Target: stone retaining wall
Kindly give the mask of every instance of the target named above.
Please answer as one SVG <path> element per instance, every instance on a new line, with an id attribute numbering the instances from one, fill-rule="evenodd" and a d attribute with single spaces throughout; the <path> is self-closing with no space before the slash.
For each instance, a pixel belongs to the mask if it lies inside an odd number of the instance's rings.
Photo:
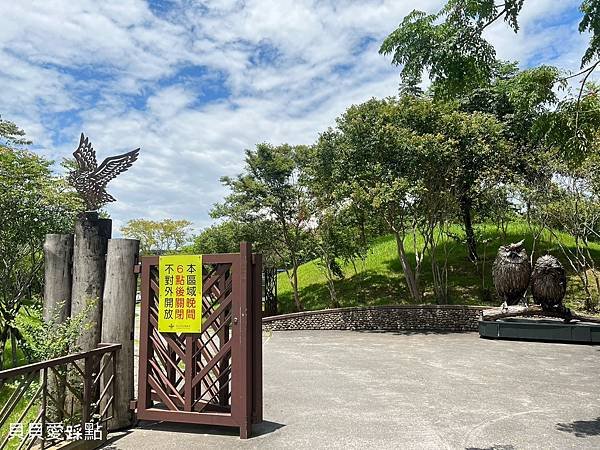
<path id="1" fill-rule="evenodd" d="M 477 330 L 479 320 L 485 307 L 473 306 L 438 305 L 429 305 L 415 306 L 399 305 L 391 306 L 357 307 L 333 309 L 295 313 L 263 318 L 263 329 L 275 331 L 306 330 L 426 330 L 460 332 Z"/>

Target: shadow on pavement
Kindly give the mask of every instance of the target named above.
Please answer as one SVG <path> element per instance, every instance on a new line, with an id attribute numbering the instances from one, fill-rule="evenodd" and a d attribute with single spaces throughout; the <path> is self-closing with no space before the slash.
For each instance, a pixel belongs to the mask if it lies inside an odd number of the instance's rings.
<path id="1" fill-rule="evenodd" d="M 473 333 L 473 331 L 456 331 L 434 330 L 389 330 L 375 329 L 371 330 L 347 330 L 362 333 L 386 334 L 403 335 L 409 336 L 412 335 L 436 335 L 459 334 Z"/>
<path id="2" fill-rule="evenodd" d="M 600 417 L 596 418 L 597 419 L 586 421 L 576 421 L 569 423 L 557 423 L 556 428 L 560 431 L 572 433 L 578 437 L 583 437 L 596 436 L 600 435 Z"/>
<path id="3" fill-rule="evenodd" d="M 238 428 L 221 426 L 192 424 L 168 422 L 149 422 L 141 421 L 137 427 L 140 428 L 162 431 L 166 431 L 190 433 L 201 434 L 222 435 L 239 436 L 239 432 Z M 262 423 L 253 425 L 252 430 L 252 438 L 273 432 L 284 426 L 283 424 L 269 421 L 263 421 Z"/>
<path id="4" fill-rule="evenodd" d="M 478 447 L 468 447 L 464 450 L 516 450 L 514 446 L 510 445 L 492 445 L 494 446 L 482 448 Z"/>
<path id="5" fill-rule="evenodd" d="M 140 421 L 137 427 L 112 434 L 102 449 L 105 450 L 115 450 L 119 448 L 118 443 L 119 440 L 132 432 L 136 429 L 142 429 L 165 432 L 176 432 L 211 435 L 239 437 L 239 428 L 231 427 L 202 425 L 165 422 L 154 422 Z M 254 424 L 252 435 L 250 439 L 271 433 L 285 426 L 284 424 L 268 421 L 264 421 L 259 424 Z"/>
<path id="6" fill-rule="evenodd" d="M 106 442 L 103 447 L 99 447 L 103 450 L 113 450 L 119 448 L 115 444 L 118 440 L 132 433 L 134 429 L 130 427 L 130 429 L 121 430 L 116 432 L 112 432 L 110 433 Z"/>

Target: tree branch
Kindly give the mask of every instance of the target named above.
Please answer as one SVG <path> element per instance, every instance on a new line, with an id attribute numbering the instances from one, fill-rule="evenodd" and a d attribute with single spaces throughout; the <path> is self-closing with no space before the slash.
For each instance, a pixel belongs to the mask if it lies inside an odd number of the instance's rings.
<path id="1" fill-rule="evenodd" d="M 480 29 L 482 31 L 504 15 L 506 13 L 507 9 L 505 6 L 498 14 L 482 26 Z"/>

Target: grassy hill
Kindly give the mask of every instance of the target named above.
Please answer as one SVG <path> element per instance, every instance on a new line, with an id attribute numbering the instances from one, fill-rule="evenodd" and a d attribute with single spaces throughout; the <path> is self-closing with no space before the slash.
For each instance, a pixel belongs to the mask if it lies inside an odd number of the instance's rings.
<path id="1" fill-rule="evenodd" d="M 372 244 L 364 261 L 359 260 L 352 264 L 343 265 L 345 278 L 334 283 L 341 307 L 395 304 L 410 304 L 409 297 L 397 254 L 394 237 L 390 235 L 379 238 Z M 524 238 L 527 251 L 530 255 L 533 241 L 526 223 L 514 223 L 509 225 L 505 239 L 495 225 L 485 225 L 478 227 L 479 239 L 480 275 L 474 265 L 468 260 L 465 245 L 452 241 L 447 242 L 448 254 L 450 304 L 485 305 L 499 305 L 493 286 L 491 272 L 492 264 L 499 246 L 506 243 L 517 242 Z M 329 296 L 324 275 L 315 260 L 302 265 L 299 269 L 299 282 L 301 299 L 306 310 L 315 310 L 329 307 Z M 568 272 L 568 288 L 565 302 L 568 306 L 581 311 L 584 296 L 578 277 L 571 270 L 556 241 L 550 232 L 545 232 L 536 244 L 535 258 L 548 253 L 560 258 Z M 279 273 L 278 278 L 279 307 L 281 313 L 294 311 L 291 285 L 285 273 Z M 424 301 L 428 303 L 436 303 L 431 288 L 431 260 L 426 256 L 423 262 L 422 277 L 422 285 L 429 287 L 424 294 Z M 557 232 L 558 239 L 568 247 L 574 248 L 575 244 L 573 238 L 564 233 Z M 591 250 L 593 259 L 600 264 L 600 243 L 593 243 Z M 405 244 L 407 250 L 411 251 L 414 242 L 409 238 Z M 460 236 L 465 235 L 457 225 L 452 231 Z M 409 255 L 414 262 L 414 253 L 410 253 Z"/>

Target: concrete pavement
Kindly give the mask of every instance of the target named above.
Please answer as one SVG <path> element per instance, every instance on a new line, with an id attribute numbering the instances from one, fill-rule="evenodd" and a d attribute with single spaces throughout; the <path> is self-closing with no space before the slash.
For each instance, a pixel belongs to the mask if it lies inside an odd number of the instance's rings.
<path id="1" fill-rule="evenodd" d="M 456 334 L 341 332 L 277 332 L 264 341 L 264 423 L 255 429 L 256 437 L 245 441 L 239 440 L 237 429 L 171 424 L 145 424 L 116 438 L 105 448 L 124 449 L 262 448 L 267 449 L 373 448 L 442 449 L 533 449 L 600 448 L 600 347 L 576 345 L 484 340 L 474 333 Z"/>

